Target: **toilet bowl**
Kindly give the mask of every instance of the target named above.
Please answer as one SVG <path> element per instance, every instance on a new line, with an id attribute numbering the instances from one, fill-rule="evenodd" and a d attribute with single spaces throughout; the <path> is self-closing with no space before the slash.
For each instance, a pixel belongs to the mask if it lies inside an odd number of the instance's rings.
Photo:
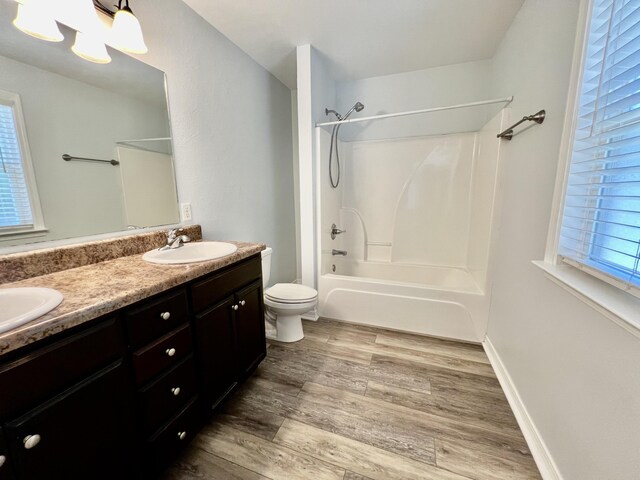
<path id="1" fill-rule="evenodd" d="M 281 342 L 293 342 L 301 340 L 304 336 L 302 325 L 301 315 L 315 308 L 317 304 L 317 291 L 313 288 L 298 284 L 288 283 L 280 283 L 266 289 L 270 275 L 270 264 L 272 249 L 268 248 L 262 252 L 262 268 L 264 293 L 265 315 L 267 320 L 275 319 L 277 335 L 267 335 L 268 337 Z"/>

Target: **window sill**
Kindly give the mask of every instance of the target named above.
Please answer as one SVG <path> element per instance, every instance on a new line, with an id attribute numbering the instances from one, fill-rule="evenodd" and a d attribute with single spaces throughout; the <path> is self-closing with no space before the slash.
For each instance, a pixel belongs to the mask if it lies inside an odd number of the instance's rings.
<path id="1" fill-rule="evenodd" d="M 569 265 L 556 265 L 541 261 L 533 261 L 532 263 L 544 271 L 546 277 L 566 290 L 632 334 L 640 338 L 640 299 L 625 292 Z"/>
<path id="2" fill-rule="evenodd" d="M 0 242 L 13 240 L 18 239 L 28 238 L 43 237 L 50 231 L 46 228 L 39 228 L 35 229 L 21 232 L 15 232 L 3 234 L 0 234 Z"/>

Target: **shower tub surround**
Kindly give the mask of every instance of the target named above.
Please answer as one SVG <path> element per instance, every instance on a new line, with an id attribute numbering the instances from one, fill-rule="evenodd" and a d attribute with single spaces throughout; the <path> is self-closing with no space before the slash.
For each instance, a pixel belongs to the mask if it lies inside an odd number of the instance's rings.
<path id="1" fill-rule="evenodd" d="M 323 317 L 474 342 L 482 341 L 486 329 L 489 293 L 488 271 L 492 235 L 497 226 L 500 141 L 495 136 L 508 121 L 508 109 L 503 109 L 476 131 L 449 134 L 361 140 L 357 138 L 340 143 L 343 178 L 338 188 L 331 188 L 327 179 L 330 135 L 320 128 L 316 129 L 319 161 L 317 176 L 319 235 L 319 314 Z M 332 223 L 346 232 L 332 239 L 330 233 Z M 348 251 L 346 256 L 331 255 L 334 249 Z"/>
<path id="2" fill-rule="evenodd" d="M 4 354 L 122 308 L 259 253 L 266 245 L 258 243 L 232 242 L 239 248 L 236 252 L 220 259 L 184 265 L 157 265 L 142 261 L 142 254 L 163 244 L 165 237 L 163 232 L 153 232 L 113 239 L 9 255 L 0 258 L 1 288 L 30 287 L 46 287 L 56 289 L 64 295 L 64 301 L 52 311 L 18 328 L 0 335 L 0 354 Z M 201 239 L 201 226 L 183 227 L 188 235 L 197 240 Z"/>

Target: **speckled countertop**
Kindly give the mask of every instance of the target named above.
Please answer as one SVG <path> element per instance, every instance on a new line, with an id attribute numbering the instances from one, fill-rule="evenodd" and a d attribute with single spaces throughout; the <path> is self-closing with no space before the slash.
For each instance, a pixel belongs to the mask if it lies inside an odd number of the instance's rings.
<path id="1" fill-rule="evenodd" d="M 51 312 L 13 330 L 0 334 L 0 355 L 6 353 L 114 311 L 249 257 L 263 250 L 266 245 L 257 243 L 229 242 L 236 244 L 238 249 L 235 253 L 215 260 L 190 264 L 176 265 L 158 265 L 142 261 L 142 254 L 127 256 L 0 285 L 0 288 L 27 287 L 46 287 L 56 289 L 64 295 L 64 301 Z"/>

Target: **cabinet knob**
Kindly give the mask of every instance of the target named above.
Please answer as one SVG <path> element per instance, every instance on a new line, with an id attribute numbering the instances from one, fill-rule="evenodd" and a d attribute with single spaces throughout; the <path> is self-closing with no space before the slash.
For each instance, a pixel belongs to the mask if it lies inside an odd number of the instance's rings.
<path id="1" fill-rule="evenodd" d="M 0 467 L 2 467 L 6 461 L 6 456 L 2 455 L 0 455 Z"/>
<path id="2" fill-rule="evenodd" d="M 170 357 L 173 357 L 176 353 L 176 349 L 174 348 L 168 348 L 170 349 L 166 349 L 165 353 Z"/>
<path id="3" fill-rule="evenodd" d="M 170 316 L 171 318 L 171 314 L 168 310 L 167 312 L 162 312 L 160 315 L 161 319 L 165 320 L 169 320 Z"/>
<path id="4" fill-rule="evenodd" d="M 175 396 L 177 396 L 179 395 L 181 391 L 180 387 L 175 387 L 171 389 L 171 393 Z"/>
<path id="5" fill-rule="evenodd" d="M 41 439 L 40 435 L 36 434 L 34 435 L 27 435 L 23 440 L 23 442 L 25 449 L 31 449 L 35 447 L 39 443 Z"/>
<path id="6" fill-rule="evenodd" d="M 233 305 L 232 308 L 234 311 L 237 311 L 239 307 L 238 305 Z"/>
<path id="7" fill-rule="evenodd" d="M 179 440 L 184 440 L 186 438 L 187 434 L 186 430 L 181 432 L 178 432 L 178 436 Z"/>
<path id="8" fill-rule="evenodd" d="M 245 300 L 240 300 L 239 303 L 240 306 L 245 306 L 246 302 Z"/>

